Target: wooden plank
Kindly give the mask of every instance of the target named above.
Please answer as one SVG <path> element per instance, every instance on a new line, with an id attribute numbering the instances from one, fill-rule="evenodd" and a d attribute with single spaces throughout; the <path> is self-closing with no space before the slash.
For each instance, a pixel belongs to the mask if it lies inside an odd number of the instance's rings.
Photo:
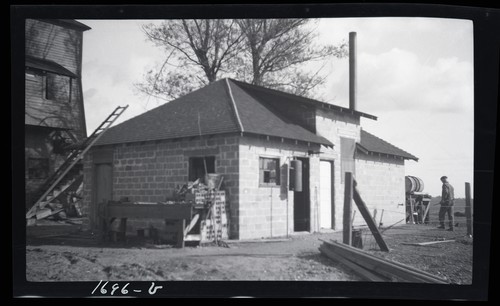
<path id="1" fill-rule="evenodd" d="M 360 212 L 371 231 L 377 243 L 382 251 L 389 252 L 389 249 L 382 236 L 377 226 L 372 218 L 368 209 L 365 203 L 362 199 L 356 187 L 358 183 L 353 179 L 353 198 Z"/>
<path id="2" fill-rule="evenodd" d="M 59 198 L 62 194 L 76 182 L 76 179 L 75 179 L 71 181 L 71 183 L 65 185 L 56 193 L 54 189 L 54 192 L 56 194 L 46 200 L 48 201 L 45 201 L 41 202 L 39 207 L 43 207 Z"/>
<path id="3" fill-rule="evenodd" d="M 329 258 L 334 261 L 340 262 L 342 264 L 346 266 L 357 274 L 365 280 L 377 282 L 388 281 L 380 276 L 378 276 L 364 268 L 354 263 L 329 249 L 323 244 L 319 249 L 321 253 Z"/>
<path id="4" fill-rule="evenodd" d="M 410 195 L 410 222 L 411 224 L 415 224 L 414 215 L 414 202 L 412 198 L 411 197 Z"/>
<path id="5" fill-rule="evenodd" d="M 189 234 L 185 236 L 184 241 L 201 241 L 201 235 L 197 234 Z"/>
<path id="6" fill-rule="evenodd" d="M 384 276 L 393 281 L 408 282 L 415 282 L 434 283 L 434 281 L 430 281 L 423 277 L 418 274 L 410 272 L 400 267 L 398 267 L 382 259 L 377 259 L 373 257 L 369 256 L 363 256 L 363 254 L 356 253 L 345 249 L 336 247 L 332 247 L 332 245 L 328 246 L 333 249 L 337 252 L 341 254 L 342 256 L 347 257 L 354 262 L 358 264 L 371 271 L 375 272 Z"/>
<path id="7" fill-rule="evenodd" d="M 430 202 L 428 202 L 423 216 L 422 222 L 425 224 L 425 221 L 431 205 L 430 206 Z"/>
<path id="8" fill-rule="evenodd" d="M 180 219 L 182 220 L 178 220 L 178 225 L 177 238 L 177 242 L 176 247 L 179 248 L 184 248 L 185 243 L 184 240 L 184 232 L 186 221 L 186 219 Z"/>
<path id="9" fill-rule="evenodd" d="M 437 276 L 421 270 L 414 267 L 403 264 L 399 262 L 386 260 L 387 259 L 380 258 L 368 253 L 361 251 L 363 250 L 355 249 L 353 248 L 354 251 L 359 251 L 365 254 L 374 258 L 389 262 L 393 264 L 402 268 L 402 269 L 411 271 L 417 274 L 420 274 L 428 277 L 429 278 L 434 279 L 438 282 L 444 283 L 448 283 L 446 280 Z"/>
<path id="10" fill-rule="evenodd" d="M 40 209 L 33 214 L 34 215 L 36 215 L 36 219 L 42 219 L 49 216 L 51 214 L 51 210 L 48 208 L 42 208 L 44 209 Z"/>
<path id="11" fill-rule="evenodd" d="M 418 243 L 401 243 L 404 245 L 408 245 L 423 246 L 435 244 L 450 242 L 455 242 L 455 240 L 442 240 L 440 241 L 434 241 Z"/>
<path id="12" fill-rule="evenodd" d="M 400 276 L 385 268 L 384 265 L 376 261 L 366 260 L 358 254 L 349 252 L 348 250 L 333 247 L 328 244 L 328 248 L 329 248 L 334 252 L 339 254 L 344 257 L 349 259 L 356 264 L 371 272 L 384 276 L 388 281 L 407 282 L 409 281 L 405 278 Z M 418 282 L 423 282 L 419 280 Z"/>
<path id="13" fill-rule="evenodd" d="M 465 212 L 466 218 L 467 234 L 468 236 L 472 236 L 472 221 L 471 202 L 471 190 L 470 183 L 466 182 L 465 185 L 465 189 L 466 203 Z"/>
<path id="14" fill-rule="evenodd" d="M 185 238 L 190 231 L 195 225 L 198 220 L 200 215 L 198 214 L 196 214 L 191 220 L 188 226 L 185 228 L 184 233 Z"/>
<path id="15" fill-rule="evenodd" d="M 345 179 L 344 184 L 345 188 L 344 197 L 344 202 L 343 225 L 343 243 L 351 245 L 352 239 L 352 229 L 351 222 L 352 206 L 353 184 L 353 178 L 351 172 L 345 172 Z"/>
<path id="16" fill-rule="evenodd" d="M 330 248 L 362 266 L 368 269 L 388 277 L 391 276 L 400 280 L 410 282 L 440 283 L 447 284 L 447 281 L 429 273 L 422 271 L 410 266 L 380 258 L 366 252 L 347 245 L 332 241 L 327 241 L 320 239 L 322 241 L 327 243 Z"/>
<path id="17" fill-rule="evenodd" d="M 129 204 L 109 203 L 107 206 L 107 213 L 108 217 L 125 218 L 134 218 L 179 219 L 191 219 L 191 212 L 192 204 L 169 204 L 165 205 L 159 204 Z"/>

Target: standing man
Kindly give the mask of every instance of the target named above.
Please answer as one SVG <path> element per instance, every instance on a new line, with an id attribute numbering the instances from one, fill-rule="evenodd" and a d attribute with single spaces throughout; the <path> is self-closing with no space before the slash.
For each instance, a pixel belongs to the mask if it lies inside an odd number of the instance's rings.
<path id="1" fill-rule="evenodd" d="M 448 231 L 454 231 L 454 218 L 453 214 L 454 196 L 454 190 L 453 185 L 449 184 L 447 176 L 443 176 L 440 178 L 443 184 L 442 187 L 441 206 L 439 212 L 439 218 L 440 226 L 437 228 L 444 229 L 446 224 L 444 222 L 446 213 L 448 215 L 449 227 Z"/>

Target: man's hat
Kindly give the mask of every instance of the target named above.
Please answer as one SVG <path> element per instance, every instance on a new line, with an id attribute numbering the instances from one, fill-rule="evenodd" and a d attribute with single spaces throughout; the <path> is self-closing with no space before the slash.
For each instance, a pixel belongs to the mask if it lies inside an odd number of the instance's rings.
<path id="1" fill-rule="evenodd" d="M 449 177 L 445 176 L 443 176 L 439 179 L 444 180 L 442 179 L 447 179 Z"/>

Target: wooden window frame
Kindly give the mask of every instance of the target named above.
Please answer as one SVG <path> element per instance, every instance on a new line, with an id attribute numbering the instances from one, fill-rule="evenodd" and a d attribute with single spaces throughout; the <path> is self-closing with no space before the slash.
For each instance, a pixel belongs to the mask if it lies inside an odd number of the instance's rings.
<path id="1" fill-rule="evenodd" d="M 45 100 L 71 103 L 72 95 L 72 88 L 73 78 L 55 73 L 49 72 L 48 72 L 43 75 L 43 96 Z M 56 92 L 52 93 L 53 96 L 49 96 L 49 89 L 53 86 L 49 86 L 49 75 L 52 75 L 53 78 L 60 77 L 65 77 L 69 78 L 68 82 L 67 83 L 68 89 L 67 87 L 68 92 L 67 96 L 62 99 L 58 99 L 58 93 Z"/>
<path id="2" fill-rule="evenodd" d="M 259 187 L 280 187 L 281 183 L 280 178 L 281 180 L 281 169 L 280 165 L 281 165 L 279 157 L 259 156 Z M 276 166 L 274 170 L 275 172 L 274 179 L 275 177 L 275 182 L 264 182 L 264 180 L 266 172 L 269 172 L 269 177 L 273 170 L 271 169 L 263 169 L 262 166 L 262 162 L 260 162 L 264 160 L 274 160 L 275 162 L 275 166 Z"/>

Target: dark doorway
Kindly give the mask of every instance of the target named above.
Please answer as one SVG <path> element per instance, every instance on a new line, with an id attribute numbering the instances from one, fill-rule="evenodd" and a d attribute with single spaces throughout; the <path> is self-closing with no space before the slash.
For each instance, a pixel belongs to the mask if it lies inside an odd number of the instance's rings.
<path id="1" fill-rule="evenodd" d="M 302 162 L 302 192 L 294 191 L 294 231 L 310 231 L 310 200 L 309 177 L 309 158 L 296 158 Z"/>

